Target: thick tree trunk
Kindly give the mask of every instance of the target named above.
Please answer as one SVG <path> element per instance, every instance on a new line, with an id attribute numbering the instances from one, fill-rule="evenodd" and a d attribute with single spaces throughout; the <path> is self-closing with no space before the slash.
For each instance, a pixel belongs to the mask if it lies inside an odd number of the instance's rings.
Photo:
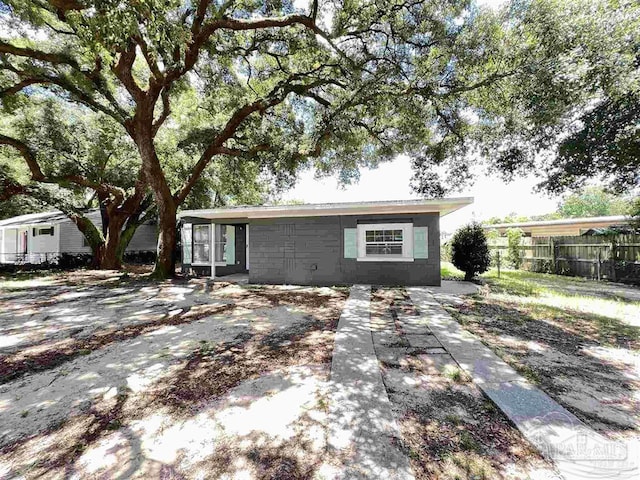
<path id="1" fill-rule="evenodd" d="M 104 260 L 105 241 L 101 231 L 87 218 L 81 215 L 67 213 L 80 232 L 81 232 L 92 250 L 92 257 L 91 268 L 102 268 L 103 258 Z"/>
<path id="2" fill-rule="evenodd" d="M 158 211 L 160 231 L 158 241 L 156 262 L 152 276 L 158 279 L 171 278 L 175 273 L 176 224 L 177 205 L 167 182 L 154 146 L 152 127 L 153 112 L 151 109 L 147 118 L 139 119 L 135 124 L 132 131 L 141 156 L 142 165 L 146 181 L 152 192 Z"/>
<path id="3" fill-rule="evenodd" d="M 127 218 L 120 215 L 113 215 L 109 217 L 106 236 L 100 264 L 100 268 L 118 270 L 122 267 L 121 260 L 118 256 L 117 252 L 121 237 L 123 224 L 126 219 Z"/>
<path id="4" fill-rule="evenodd" d="M 157 258 L 153 274 L 155 278 L 167 278 L 173 276 L 175 272 L 175 265 L 176 233 L 177 223 L 176 216 L 177 210 L 172 198 L 171 201 L 163 205 L 158 201 L 160 233 L 159 231 Z"/>
<path id="5" fill-rule="evenodd" d="M 116 256 L 121 265 L 124 261 L 124 255 L 129 244 L 139 225 L 138 223 L 128 223 L 124 230 L 122 232 L 116 250 Z"/>
<path id="6" fill-rule="evenodd" d="M 136 213 L 128 217 L 124 224 L 124 228 L 121 233 L 120 238 L 116 252 L 116 254 L 120 262 L 123 263 L 125 253 L 128 246 L 139 226 L 143 224 L 150 219 L 153 209 L 151 208 L 152 202 L 152 196 L 147 196 L 141 203 Z"/>
<path id="7" fill-rule="evenodd" d="M 105 247 L 104 243 L 101 243 L 97 245 L 91 245 L 92 252 L 92 256 L 91 269 L 102 269 L 102 263 L 104 256 L 104 247 Z"/>

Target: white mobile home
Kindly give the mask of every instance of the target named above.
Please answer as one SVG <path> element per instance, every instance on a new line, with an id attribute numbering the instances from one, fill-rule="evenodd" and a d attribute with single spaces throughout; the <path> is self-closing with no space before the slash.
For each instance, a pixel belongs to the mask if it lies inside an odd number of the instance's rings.
<path id="1" fill-rule="evenodd" d="M 59 211 L 52 211 L 43 213 L 24 215 L 3 220 L 0 220 L 0 263 L 10 264 L 21 263 L 37 264 L 45 262 L 56 263 L 61 254 L 90 254 L 91 250 L 82 234 L 71 220 L 63 213 Z M 157 229 L 154 224 L 148 223 L 139 227 L 133 237 L 127 249 L 128 252 L 139 251 L 155 251 L 157 242 Z M 101 227 L 101 220 L 100 211 L 96 209 L 88 213 L 87 216 L 96 226 Z"/>

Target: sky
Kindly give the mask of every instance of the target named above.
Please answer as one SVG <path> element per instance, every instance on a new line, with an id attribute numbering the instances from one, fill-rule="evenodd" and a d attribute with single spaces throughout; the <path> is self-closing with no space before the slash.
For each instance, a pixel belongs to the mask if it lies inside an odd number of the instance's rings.
<path id="1" fill-rule="evenodd" d="M 390 200 L 419 199 L 420 197 L 411 191 L 410 184 L 412 174 L 409 157 L 401 156 L 390 162 L 381 164 L 377 169 L 362 171 L 358 183 L 341 188 L 336 178 L 332 177 L 316 180 L 313 171 L 306 171 L 302 173 L 296 186 L 283 195 L 283 200 L 301 200 L 308 203 L 347 202 Z M 441 231 L 452 233 L 460 226 L 472 220 L 482 221 L 494 216 L 503 217 L 513 212 L 526 216 L 551 212 L 556 209 L 558 199 L 534 192 L 533 188 L 539 180 L 533 177 L 515 180 L 507 185 L 500 179 L 480 175 L 474 185 L 452 196 L 474 196 L 474 203 L 441 218 Z"/>

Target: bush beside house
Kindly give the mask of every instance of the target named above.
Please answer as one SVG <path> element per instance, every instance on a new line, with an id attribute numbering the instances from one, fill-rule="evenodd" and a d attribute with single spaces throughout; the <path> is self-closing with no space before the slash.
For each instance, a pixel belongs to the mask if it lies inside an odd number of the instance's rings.
<path id="1" fill-rule="evenodd" d="M 451 242 L 451 256 L 454 266 L 465 273 L 465 280 L 470 281 L 475 275 L 486 272 L 490 265 L 491 259 L 486 236 L 482 226 L 478 223 L 474 222 L 457 230 Z"/>

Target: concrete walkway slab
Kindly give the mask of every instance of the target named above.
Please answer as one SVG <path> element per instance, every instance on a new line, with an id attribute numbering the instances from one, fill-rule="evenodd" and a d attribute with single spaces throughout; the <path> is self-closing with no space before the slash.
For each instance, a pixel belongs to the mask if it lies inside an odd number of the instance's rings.
<path id="1" fill-rule="evenodd" d="M 407 334 L 406 337 L 411 347 L 424 348 L 428 348 L 433 347 L 437 348 L 442 346 L 435 336 L 431 334 L 418 335 L 414 334 Z"/>
<path id="2" fill-rule="evenodd" d="M 345 479 L 413 480 L 409 459 L 399 448 L 400 432 L 383 382 L 373 345 L 370 321 L 370 286 L 354 285 L 344 308 L 338 325 L 331 368 L 331 392 L 329 408 L 329 444 L 335 455 L 336 462 L 343 466 L 332 478 Z"/>
<path id="3" fill-rule="evenodd" d="M 399 347 L 408 346 L 408 342 L 401 336 L 394 332 L 379 332 L 373 331 L 372 333 L 374 345 L 378 346 L 376 345 L 387 347 Z"/>
<path id="4" fill-rule="evenodd" d="M 406 289 L 420 314 L 427 322 L 432 332 L 451 355 L 470 376 L 473 380 L 516 426 L 521 432 L 543 455 L 552 460 L 565 480 L 582 479 L 640 479 L 640 452 L 637 444 L 625 444 L 612 441 L 596 433 L 545 393 L 527 381 L 483 344 L 478 337 L 463 329 L 442 307 L 434 298 L 427 288 L 414 287 Z"/>

